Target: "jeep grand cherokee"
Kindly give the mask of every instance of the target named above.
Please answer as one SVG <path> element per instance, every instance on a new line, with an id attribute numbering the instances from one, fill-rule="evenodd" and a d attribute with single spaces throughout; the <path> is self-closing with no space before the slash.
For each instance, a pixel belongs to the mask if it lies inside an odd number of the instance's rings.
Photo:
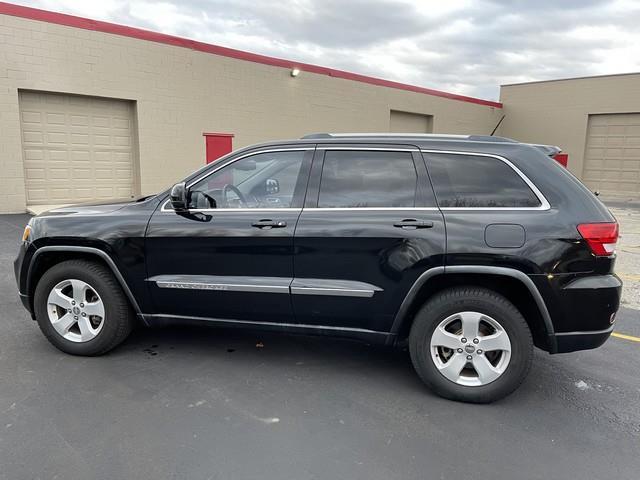
<path id="1" fill-rule="evenodd" d="M 165 192 L 136 201 L 59 208 L 30 219 L 14 268 L 22 301 L 50 342 L 62 351 L 76 355 L 101 355 L 125 340 L 137 320 L 144 325 L 195 323 L 345 337 L 385 345 L 407 345 L 418 376 L 443 397 L 470 402 L 489 402 L 509 394 L 521 384 L 531 366 L 533 345 L 552 354 L 594 348 L 609 338 L 619 303 L 622 282 L 613 274 L 618 225 L 605 206 L 542 148 L 496 137 L 375 134 L 315 134 L 300 140 L 263 144 L 238 150 L 198 171 Z"/>

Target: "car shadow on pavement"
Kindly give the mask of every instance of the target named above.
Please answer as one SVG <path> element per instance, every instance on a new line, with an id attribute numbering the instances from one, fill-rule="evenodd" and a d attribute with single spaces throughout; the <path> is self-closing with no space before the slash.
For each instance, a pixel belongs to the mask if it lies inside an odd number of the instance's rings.
<path id="1" fill-rule="evenodd" d="M 381 380 L 392 381 L 399 387 L 420 390 L 425 389 L 413 370 L 407 349 L 372 345 L 352 340 L 330 337 L 275 333 L 190 325 L 136 329 L 125 343 L 110 354 L 116 356 L 140 356 L 169 363 L 175 360 L 179 366 L 186 357 L 199 362 L 213 360 L 225 368 L 232 368 L 240 375 L 244 369 L 267 365 L 271 371 L 281 370 L 286 374 L 292 369 L 304 367 L 315 375 L 327 376 L 353 374 L 359 377 L 368 376 L 378 376 Z"/>

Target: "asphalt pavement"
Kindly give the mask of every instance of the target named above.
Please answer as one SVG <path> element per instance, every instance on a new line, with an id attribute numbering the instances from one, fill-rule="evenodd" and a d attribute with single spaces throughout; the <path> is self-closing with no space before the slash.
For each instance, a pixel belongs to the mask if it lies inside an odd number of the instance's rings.
<path id="1" fill-rule="evenodd" d="M 443 400 L 430 392 L 413 372 L 407 352 L 342 340 L 191 327 L 136 331 L 123 345 L 106 356 L 95 358 L 72 357 L 59 352 L 46 341 L 17 299 L 12 263 L 27 215 L 0 215 L 0 480 L 41 479 L 367 479 L 640 479 L 640 341 L 640 310 L 622 307 L 615 330 L 631 338 L 612 337 L 600 349 L 553 356 L 537 350 L 531 374 L 511 397 L 490 405 L 470 405 Z"/>

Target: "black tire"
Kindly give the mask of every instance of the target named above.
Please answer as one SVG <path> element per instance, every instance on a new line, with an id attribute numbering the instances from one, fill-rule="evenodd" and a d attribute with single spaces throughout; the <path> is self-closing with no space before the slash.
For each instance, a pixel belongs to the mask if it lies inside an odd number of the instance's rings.
<path id="1" fill-rule="evenodd" d="M 50 343 L 65 353 L 83 356 L 97 356 L 107 353 L 125 340 L 133 328 L 135 320 L 135 315 L 121 287 L 109 269 L 99 263 L 83 260 L 69 260 L 57 264 L 45 272 L 36 286 L 34 297 L 34 307 L 36 319 L 41 330 Z M 48 317 L 47 304 L 49 293 L 58 283 L 69 279 L 77 279 L 86 282 L 98 293 L 104 305 L 104 316 L 102 328 L 94 338 L 85 342 L 74 342 L 66 339 L 55 330 Z"/>
<path id="2" fill-rule="evenodd" d="M 533 355 L 533 340 L 526 321 L 516 307 L 504 297 L 493 291 L 477 287 L 457 287 L 440 292 L 432 298 L 420 309 L 415 318 L 410 332 L 409 347 L 412 362 L 416 371 L 425 384 L 440 396 L 453 400 L 472 403 L 489 403 L 505 397 L 517 389 L 524 380 L 531 367 Z M 511 343 L 511 357 L 505 372 L 495 380 L 485 385 L 471 386 L 461 385 L 447 378 L 438 370 L 431 355 L 430 346 L 432 335 L 438 325 L 451 315 L 465 311 L 475 311 L 493 318 L 505 329 Z"/>

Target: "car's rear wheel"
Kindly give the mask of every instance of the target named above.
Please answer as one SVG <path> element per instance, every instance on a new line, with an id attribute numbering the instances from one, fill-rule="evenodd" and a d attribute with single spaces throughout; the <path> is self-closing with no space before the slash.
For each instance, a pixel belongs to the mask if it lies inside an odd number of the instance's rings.
<path id="1" fill-rule="evenodd" d="M 46 271 L 37 284 L 34 297 L 34 307 L 38 325 L 48 340 L 59 349 L 69 354 L 91 356 L 104 354 L 122 342 L 129 334 L 134 324 L 134 314 L 122 289 L 110 271 L 99 263 L 82 260 L 70 260 L 58 264 Z"/>
<path id="2" fill-rule="evenodd" d="M 421 379 L 438 394 L 448 399 L 477 403 L 488 403 L 504 397 L 513 392 L 522 382 L 530 369 L 533 353 L 533 342 L 527 323 L 515 306 L 504 297 L 488 289 L 471 287 L 460 287 L 441 292 L 425 304 L 417 314 L 411 329 L 409 344 L 412 362 Z"/>

